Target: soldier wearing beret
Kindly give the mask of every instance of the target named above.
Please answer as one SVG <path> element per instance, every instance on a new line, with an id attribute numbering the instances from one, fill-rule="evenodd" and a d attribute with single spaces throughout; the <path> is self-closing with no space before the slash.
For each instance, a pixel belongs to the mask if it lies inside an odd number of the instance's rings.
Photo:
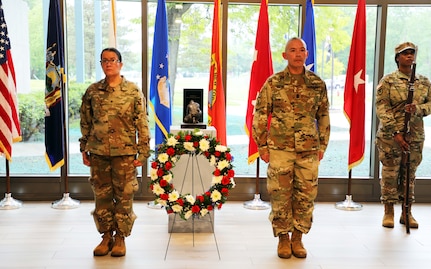
<path id="1" fill-rule="evenodd" d="M 307 257 L 307 252 L 302 243 L 302 235 L 308 233 L 311 227 L 315 199 L 317 195 L 318 177 L 318 166 L 328 145 L 330 132 L 329 105 L 326 86 L 323 80 L 311 71 L 306 70 L 304 64 L 308 54 L 305 42 L 299 38 L 292 38 L 286 44 L 283 58 L 289 62 L 284 70 L 273 75 L 267 79 L 262 88 L 257 99 L 253 121 L 252 135 L 258 147 L 260 158 L 269 164 L 267 172 L 267 188 L 270 196 L 271 208 L 270 218 L 274 236 L 279 238 L 277 253 L 280 258 L 290 258 L 292 254 L 296 257 L 303 258 Z"/>
<path id="2" fill-rule="evenodd" d="M 137 168 L 145 162 L 150 153 L 149 145 L 150 139 L 145 99 L 141 89 L 135 84 L 127 80 L 119 73 L 123 65 L 120 52 L 114 48 L 105 48 L 101 54 L 101 65 L 104 72 L 105 78 L 90 85 L 83 96 L 80 111 L 80 124 L 82 136 L 79 140 L 84 165 L 90 167 L 90 182 L 94 192 L 95 202 L 95 209 L 92 213 L 98 232 L 102 234 L 102 241 L 93 251 L 94 256 L 106 256 L 111 250 L 111 256 L 124 256 L 126 252 L 125 242 L 124 238 L 130 235 L 136 216 L 133 211 L 133 200 L 134 194 L 138 189 Z"/>
<path id="3" fill-rule="evenodd" d="M 422 160 L 422 152 L 425 138 L 423 118 L 431 113 L 431 87 L 429 79 L 417 73 L 414 79 L 414 89 L 413 100 L 411 104 L 406 104 L 412 68 L 417 50 L 416 46 L 410 42 L 404 42 L 395 47 L 395 59 L 398 69 L 382 78 L 377 86 L 376 95 L 376 113 L 379 120 L 379 125 L 376 138 L 376 143 L 379 154 L 379 159 L 382 165 L 380 185 L 381 185 L 381 201 L 384 205 L 384 215 L 382 223 L 383 227 L 394 228 L 394 204 L 404 201 L 404 185 L 405 180 L 401 180 L 400 167 L 402 159 L 402 155 L 404 151 L 410 151 L 410 173 L 408 174 L 410 207 L 414 199 L 415 174 L 418 167 Z M 403 133 L 404 128 L 405 112 L 411 113 L 409 125 L 410 130 L 409 139 L 406 140 Z M 418 228 L 418 223 L 411 213 L 408 209 L 409 224 L 411 228 Z M 405 224 L 404 213 L 404 207 L 402 207 L 402 213 L 400 219 L 400 224 Z"/>

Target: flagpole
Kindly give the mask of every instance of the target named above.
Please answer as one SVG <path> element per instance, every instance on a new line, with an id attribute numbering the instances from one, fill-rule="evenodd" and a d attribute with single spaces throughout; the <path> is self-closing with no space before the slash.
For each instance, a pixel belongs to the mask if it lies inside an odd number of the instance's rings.
<path id="1" fill-rule="evenodd" d="M 66 111 L 67 98 L 66 93 L 66 85 L 62 78 L 61 96 L 62 96 L 61 100 L 63 108 L 61 111 L 62 115 L 63 122 L 63 126 L 62 130 L 63 134 L 63 148 L 64 164 L 61 168 L 60 174 L 61 178 L 64 183 L 64 189 L 63 198 L 59 200 L 52 203 L 52 208 L 57 209 L 73 209 L 79 207 L 80 202 L 70 197 L 69 189 L 68 172 L 67 174 L 68 168 L 68 148 L 67 139 L 68 135 L 67 131 Z"/>
<path id="2" fill-rule="evenodd" d="M 13 198 L 12 197 L 10 190 L 10 177 L 9 166 L 9 162 L 6 158 L 6 189 L 5 198 L 0 201 L 0 209 L 18 209 L 22 207 L 22 202 Z"/>
<path id="3" fill-rule="evenodd" d="M 362 204 L 354 202 L 352 198 L 351 189 L 352 174 L 352 170 L 350 168 L 349 172 L 348 181 L 348 190 L 346 195 L 346 199 L 344 201 L 338 202 L 335 205 L 336 208 L 342 210 L 354 211 L 358 211 L 362 209 Z"/>
<path id="4" fill-rule="evenodd" d="M 66 125 L 67 123 L 66 116 L 67 106 L 66 83 L 65 72 L 61 72 L 61 101 L 62 109 L 60 109 L 61 113 L 62 121 L 62 127 L 63 139 L 62 143 L 63 147 L 63 154 L 64 164 L 61 168 L 60 175 L 61 180 L 64 182 L 64 189 L 63 198 L 57 201 L 52 202 L 52 209 L 71 209 L 79 207 L 80 202 L 71 198 L 69 193 L 68 178 L 68 159 L 67 140 L 68 134 Z M 60 16 L 62 33 L 64 33 L 65 26 L 63 22 L 65 17 L 64 10 L 64 0 L 60 0 Z M 61 41 L 66 47 L 67 45 L 64 41 L 64 34 L 60 35 Z M 65 55 L 66 51 L 62 45 L 63 52 Z M 68 58 L 64 57 L 66 59 Z"/>
<path id="5" fill-rule="evenodd" d="M 263 202 L 260 198 L 259 186 L 260 180 L 260 159 L 257 145 L 253 139 L 252 130 L 252 126 L 254 110 L 254 106 L 258 95 L 267 78 L 273 74 L 272 59 L 270 45 L 270 40 L 268 10 L 268 4 L 266 0 L 261 0 L 257 25 L 255 45 L 254 48 L 255 48 L 251 70 L 250 77 L 249 93 L 247 106 L 246 123 L 246 131 L 249 137 L 248 163 L 250 164 L 256 160 L 256 189 L 254 199 L 244 203 L 244 207 L 248 209 L 266 209 L 270 208 L 270 204 L 267 202 Z"/>
<path id="6" fill-rule="evenodd" d="M 344 201 L 336 203 L 335 206 L 337 209 L 348 210 L 362 210 L 362 205 L 354 202 L 351 193 L 352 168 L 362 162 L 364 156 L 365 142 L 365 80 L 361 77 L 366 76 L 366 55 L 366 7 L 365 0 L 358 0 L 357 10 L 353 32 L 345 84 L 343 110 L 350 124 L 350 135 L 348 159 L 348 192 Z M 333 54 L 333 49 L 331 45 L 331 51 Z"/>
<path id="7" fill-rule="evenodd" d="M 269 209 L 271 205 L 267 202 L 261 200 L 260 195 L 259 189 L 260 177 L 260 158 L 257 158 L 256 163 L 256 186 L 255 190 L 254 199 L 250 201 L 244 202 L 244 206 L 246 209 L 261 210 Z"/>
<path id="8" fill-rule="evenodd" d="M 63 107 L 62 111 L 63 125 L 63 148 L 64 164 L 61 168 L 60 175 L 61 178 L 64 183 L 64 189 L 63 198 L 57 201 L 52 202 L 52 208 L 57 209 L 71 209 L 78 208 L 81 202 L 70 197 L 68 179 L 68 160 L 67 139 L 66 116 L 65 107 L 66 109 L 65 103 L 66 105 L 65 84 L 63 80 L 62 87 L 61 91 L 62 99 L 61 99 Z"/>

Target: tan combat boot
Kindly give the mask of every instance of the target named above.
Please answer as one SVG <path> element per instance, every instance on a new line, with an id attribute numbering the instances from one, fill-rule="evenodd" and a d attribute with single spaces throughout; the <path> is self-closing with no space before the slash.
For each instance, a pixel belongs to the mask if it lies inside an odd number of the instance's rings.
<path id="1" fill-rule="evenodd" d="M 282 258 L 287 259 L 291 257 L 292 252 L 291 247 L 291 243 L 289 238 L 289 234 L 280 234 L 279 237 L 279 241 L 277 251 L 279 257 Z"/>
<path id="2" fill-rule="evenodd" d="M 412 215 L 411 210 L 411 205 L 409 205 L 408 216 L 409 214 L 409 227 L 412 228 L 418 228 L 418 223 Z M 400 218 L 400 222 L 401 224 L 405 224 L 405 212 L 404 205 L 402 205 L 402 212 Z"/>
<path id="3" fill-rule="evenodd" d="M 292 252 L 295 257 L 300 258 L 306 258 L 307 254 L 307 252 L 303 245 L 302 240 L 302 232 L 301 232 L 298 230 L 296 228 L 292 234 L 292 239 L 291 243 L 292 247 Z"/>
<path id="4" fill-rule="evenodd" d="M 101 243 L 93 250 L 93 255 L 96 256 L 103 256 L 107 255 L 112 248 L 113 246 L 113 238 L 111 233 L 109 232 L 103 234 Z"/>
<path id="5" fill-rule="evenodd" d="M 394 204 L 392 203 L 384 203 L 385 211 L 383 219 L 382 224 L 383 227 L 392 228 L 394 227 Z"/>
<path id="6" fill-rule="evenodd" d="M 115 234 L 115 238 L 114 245 L 111 252 L 111 256 L 116 257 L 118 257 L 125 256 L 126 252 L 125 240 L 124 236 L 116 235 Z"/>

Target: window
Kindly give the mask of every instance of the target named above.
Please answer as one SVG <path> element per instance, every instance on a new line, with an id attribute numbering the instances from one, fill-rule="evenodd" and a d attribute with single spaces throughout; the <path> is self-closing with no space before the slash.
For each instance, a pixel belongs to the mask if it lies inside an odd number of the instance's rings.
<path id="1" fill-rule="evenodd" d="M 396 71 L 397 67 L 394 61 L 394 49 L 399 44 L 408 41 L 412 42 L 418 46 L 417 61 L 417 67 L 416 74 L 420 74 L 430 78 L 431 76 L 431 55 L 429 51 L 429 45 L 431 41 L 431 34 L 423 28 L 424 22 L 429 21 L 429 12 L 431 12 L 431 7 L 427 6 L 388 6 L 388 12 L 387 33 L 384 69 L 386 74 Z M 421 164 L 416 171 L 416 177 L 429 177 L 431 170 L 429 163 L 430 158 L 429 154 L 431 146 L 431 117 L 429 116 L 424 118 L 425 131 L 426 137 L 423 152 L 423 159 Z"/>
<path id="2" fill-rule="evenodd" d="M 249 138 L 245 130 L 247 103 L 249 93 L 250 73 L 253 61 L 258 19 L 259 17 L 260 5 L 231 4 L 228 10 L 229 15 L 228 28 L 228 32 L 227 81 L 226 85 L 227 93 L 227 123 L 228 145 L 231 149 L 235 157 L 235 166 L 236 174 L 254 176 L 256 175 L 257 163 L 248 164 L 248 150 Z M 284 50 L 285 42 L 291 37 L 298 36 L 298 29 L 299 7 L 288 5 L 269 5 L 268 10 L 270 34 L 270 42 L 274 72 L 284 69 L 285 64 L 281 54 Z M 260 176 L 266 176 L 266 164 L 260 160 Z"/>
<path id="3" fill-rule="evenodd" d="M 23 141 L 13 145 L 13 160 L 10 164 L 10 174 L 15 175 L 59 175 L 60 169 L 50 172 L 45 160 L 44 131 L 44 105 L 46 30 L 49 0 L 17 0 L 3 2 L 9 31 L 18 83 L 18 93 Z M 349 126 L 343 112 L 344 84 L 356 11 L 356 1 L 344 1 L 348 4 L 327 5 L 323 3 L 314 6 L 317 43 L 317 74 L 327 82 L 332 126 L 330 143 L 319 172 L 321 177 L 344 177 L 348 174 L 347 163 L 349 135 Z M 68 90 L 68 136 L 69 174 L 88 175 L 89 169 L 83 165 L 78 145 L 80 135 L 78 110 L 82 95 L 89 84 L 103 77 L 99 61 L 100 51 L 108 45 L 109 1 L 84 0 L 80 1 L 66 0 L 67 27 L 66 31 Z M 256 1 L 252 4 L 237 1 L 228 5 L 227 47 L 226 70 L 222 71 L 226 74 L 227 124 L 228 144 L 234 154 L 236 175 L 255 177 L 255 164 L 247 165 L 248 139 L 244 127 L 251 67 L 260 5 Z M 169 22 L 170 52 L 170 78 L 174 96 L 173 125 L 180 125 L 182 121 L 183 88 L 200 88 L 204 90 L 205 105 L 208 91 L 212 29 L 213 1 L 209 3 L 167 2 Z M 142 86 L 141 77 L 148 78 L 151 71 L 151 60 L 155 14 L 157 4 L 154 0 L 147 3 L 147 18 L 141 17 L 141 1 L 117 1 L 118 48 L 123 54 L 123 75 Z M 419 46 L 417 72 L 431 78 L 431 56 L 428 49 L 431 34 L 423 30 L 431 11 L 429 6 L 411 6 L 388 5 L 384 69 L 385 74 L 393 71 L 396 67 L 393 61 L 393 49 L 399 43 L 410 40 Z M 372 134 L 374 87 L 379 79 L 374 77 L 376 47 L 381 41 L 377 38 L 377 15 L 381 4 L 386 5 L 388 1 L 383 1 L 367 6 L 367 39 L 366 134 L 366 144 L 364 161 L 353 169 L 353 175 L 368 178 L 375 164 L 370 162 L 373 147 Z M 270 24 L 271 44 L 274 73 L 281 70 L 287 65 L 280 55 L 287 39 L 301 34 L 300 26 L 302 10 L 298 3 L 278 4 L 270 2 L 268 8 Z M 430 167 L 423 164 L 418 168 L 417 175 L 423 177 L 431 175 Z M 142 50 L 147 52 L 147 68 L 142 71 Z M 430 136 L 431 118 L 425 118 L 426 132 Z M 150 127 L 154 129 L 153 115 L 149 109 Z M 140 20 L 147 20 L 148 29 L 142 29 Z M 426 139 L 424 152 L 431 147 L 431 140 Z M 142 44 L 142 34 L 147 34 L 148 44 Z M 204 122 L 207 122 L 207 106 L 203 108 Z M 5 174 L 5 166 L 0 165 L 0 175 Z M 261 176 L 266 176 L 266 169 L 260 168 Z M 429 158 L 425 152 L 423 162 L 427 162 Z"/>
<path id="4" fill-rule="evenodd" d="M 10 168 L 10 174 L 48 174 L 59 175 L 60 169 L 51 172 L 45 160 L 44 127 L 44 115 L 45 107 L 44 103 L 46 38 L 49 1 L 30 0 L 26 1 L 16 0 L 12 5 L 10 1 L 5 1 L 5 14 L 11 41 L 18 86 L 18 100 L 20 107 L 20 117 L 23 141 L 13 145 L 13 153 Z M 81 135 L 79 124 L 79 108 L 82 96 L 89 84 L 104 77 L 99 64 L 101 50 L 108 46 L 108 41 L 109 9 L 109 1 L 96 1 L 88 0 L 80 1 L 66 0 L 67 23 L 66 34 L 68 90 L 68 132 L 69 174 L 89 174 L 89 169 L 82 162 L 78 140 Z M 117 11 L 118 47 L 122 54 L 124 64 L 122 73 L 128 79 L 141 85 L 141 50 L 141 3 L 135 2 L 117 1 Z M 21 31 L 26 27 L 19 27 L 24 23 L 29 26 L 29 32 Z M 0 173 L 5 173 L 5 167 L 0 165 Z"/>
<path id="5" fill-rule="evenodd" d="M 348 175 L 347 162 L 349 146 L 349 124 L 343 112 L 344 88 L 345 78 L 356 11 L 356 6 L 349 7 L 331 6 L 314 6 L 315 13 L 317 64 L 316 73 L 328 83 L 328 95 L 331 105 L 330 113 L 331 119 L 331 137 L 329 145 L 321 164 L 319 174 L 326 177 Z M 247 165 L 248 149 L 248 138 L 244 129 L 246 108 L 250 78 L 250 71 L 252 63 L 259 10 L 259 5 L 230 5 L 229 10 L 227 93 L 228 143 L 235 155 L 235 162 L 237 174 L 255 175 L 256 164 Z M 299 35 L 298 30 L 299 7 L 286 5 L 270 5 L 268 9 L 270 25 L 270 39 L 274 72 L 282 71 L 288 65 L 282 58 L 281 54 L 288 39 Z M 367 7 L 367 76 L 367 90 L 366 111 L 371 112 L 373 89 L 372 77 L 374 58 L 376 7 Z M 365 160 L 369 160 L 371 144 L 371 113 L 367 113 L 366 118 L 367 122 Z M 370 162 L 364 161 L 354 169 L 355 175 L 364 176 L 369 176 L 370 170 Z M 266 169 L 260 169 L 260 176 L 266 176 Z M 262 161 L 260 165 L 267 166 Z"/>
<path id="6" fill-rule="evenodd" d="M 344 90 L 345 78 L 350 52 L 350 46 L 352 38 L 356 14 L 356 6 L 315 6 L 315 22 L 316 28 L 318 69 L 317 73 L 327 82 L 328 94 L 331 106 L 330 112 L 331 122 L 331 132 L 330 141 L 327 150 L 319 168 L 319 175 L 327 177 L 346 177 L 348 174 L 348 161 L 350 133 L 350 126 L 343 109 L 344 101 Z M 373 77 L 374 67 L 376 27 L 376 20 L 377 8 L 374 6 L 367 6 L 366 11 L 366 20 L 367 24 L 366 29 L 366 80 L 365 109 L 366 113 L 365 118 L 365 143 L 364 160 L 357 166 L 352 169 L 352 176 L 366 177 L 370 176 L 370 153 L 373 146 L 371 135 L 373 96 Z"/>

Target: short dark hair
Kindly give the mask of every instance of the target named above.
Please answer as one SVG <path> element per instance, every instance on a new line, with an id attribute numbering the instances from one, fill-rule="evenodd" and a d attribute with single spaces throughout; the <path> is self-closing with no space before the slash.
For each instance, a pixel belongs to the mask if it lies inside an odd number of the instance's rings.
<path id="1" fill-rule="evenodd" d="M 116 48 L 112 47 L 108 47 L 108 48 L 103 49 L 100 55 L 101 60 L 102 58 L 102 56 L 105 51 L 107 51 L 114 52 L 117 56 L 119 61 L 122 62 L 122 58 L 121 54 Z"/>

